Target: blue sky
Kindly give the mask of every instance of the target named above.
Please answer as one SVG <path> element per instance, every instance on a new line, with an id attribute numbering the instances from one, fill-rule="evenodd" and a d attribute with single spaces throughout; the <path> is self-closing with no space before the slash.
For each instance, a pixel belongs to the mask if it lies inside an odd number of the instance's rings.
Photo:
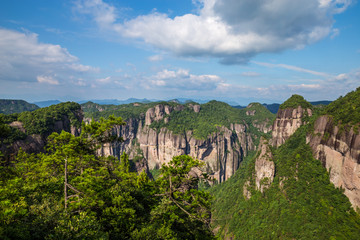
<path id="1" fill-rule="evenodd" d="M 30 102 L 52 99 L 66 100 L 146 98 L 151 99 L 166 99 L 181 98 L 226 100 L 244 104 L 255 101 L 270 103 L 284 101 L 293 94 L 300 94 L 310 101 L 321 100 L 333 100 L 360 86 L 360 6 L 356 0 L 304 0 L 300 1 L 286 0 L 142 0 L 84 0 L 54 1 L 2 0 L 0 11 L 0 98 L 24 99 Z"/>

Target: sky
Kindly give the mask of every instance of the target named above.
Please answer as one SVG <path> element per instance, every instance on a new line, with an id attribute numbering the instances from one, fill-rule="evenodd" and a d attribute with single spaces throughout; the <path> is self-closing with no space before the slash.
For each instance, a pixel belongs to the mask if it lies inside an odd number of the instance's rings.
<path id="1" fill-rule="evenodd" d="M 23 99 L 30 102 L 49 100 L 73 101 L 95 99 L 114 99 L 141 98 L 165 100 L 183 98 L 229 101 L 244 105 L 255 101 L 263 103 L 281 103 L 294 94 L 300 94 L 310 101 L 333 100 L 360 86 L 360 4 L 355 0 L 153 0 L 66 0 L 60 1 L 38 0 L 1 0 L 0 7 L 0 99 Z"/>

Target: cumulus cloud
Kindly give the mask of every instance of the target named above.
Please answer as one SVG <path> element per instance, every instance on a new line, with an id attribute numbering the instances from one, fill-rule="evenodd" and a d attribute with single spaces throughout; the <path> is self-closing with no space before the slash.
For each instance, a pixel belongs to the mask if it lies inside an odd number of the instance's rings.
<path id="1" fill-rule="evenodd" d="M 190 74 L 189 70 L 184 69 L 172 70 L 165 69 L 152 76 L 145 79 L 145 86 L 148 88 L 158 88 L 156 87 L 184 90 L 193 90 L 204 91 L 215 90 L 218 86 L 224 82 L 219 76 L 215 75 L 200 75 Z"/>
<path id="2" fill-rule="evenodd" d="M 276 52 L 291 48 L 302 48 L 332 34 L 338 34 L 337 30 L 332 29 L 333 21 L 333 15 L 343 12 L 351 4 L 352 0 L 305 0 L 301 1 L 281 0 L 193 0 L 198 9 L 198 14 L 187 14 L 171 18 L 166 14 L 155 12 L 137 17 L 120 23 L 115 7 L 100 0 L 79 0 L 76 5 L 76 9 L 81 13 L 90 15 L 100 28 L 113 31 L 124 37 L 139 39 L 160 49 L 172 52 L 180 56 L 207 56 L 219 58 L 223 64 L 247 63 L 256 54 L 264 52 Z"/>
<path id="3" fill-rule="evenodd" d="M 37 81 L 40 83 L 45 83 L 53 85 L 59 85 L 58 79 L 57 81 L 53 76 L 37 76 Z"/>
<path id="4" fill-rule="evenodd" d="M 26 33 L 0 28 L 0 80 L 21 81 L 37 81 L 42 83 L 59 84 L 59 79 L 55 80 L 53 77 L 56 73 L 58 77 L 66 77 L 72 74 L 78 74 L 93 71 L 98 71 L 98 69 L 88 66 L 80 64 L 78 58 L 70 54 L 66 48 L 62 48 L 60 45 L 46 44 L 38 41 L 38 35 L 34 33 Z"/>

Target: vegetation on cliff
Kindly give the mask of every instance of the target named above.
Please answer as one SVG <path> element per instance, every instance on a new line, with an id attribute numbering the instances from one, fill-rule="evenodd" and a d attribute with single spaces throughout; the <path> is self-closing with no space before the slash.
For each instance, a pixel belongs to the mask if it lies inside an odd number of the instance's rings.
<path id="1" fill-rule="evenodd" d="M 186 108 L 181 111 L 174 111 L 168 116 L 170 120 L 166 122 L 162 120 L 151 123 L 151 127 L 158 129 L 165 127 L 177 134 L 181 134 L 189 130 L 193 131 L 193 137 L 200 139 L 206 139 L 211 134 L 219 130 L 219 127 L 224 126 L 230 129 L 230 125 L 235 123 L 242 124 L 246 124 L 254 135 L 261 135 L 260 130 L 254 127 L 254 123 L 267 125 L 271 125 L 274 118 L 273 114 L 260 104 L 253 104 L 251 107 L 243 109 L 236 109 L 225 103 L 216 101 L 212 101 L 201 105 L 201 110 L 197 113 L 191 108 Z M 247 115 L 246 111 L 255 111 L 255 115 Z"/>
<path id="2" fill-rule="evenodd" d="M 81 108 L 79 104 L 72 102 L 67 102 L 45 108 L 38 109 L 32 112 L 26 111 L 26 112 L 10 114 L 0 114 L 0 147 L 5 153 L 8 149 L 6 148 L 18 140 L 25 140 L 29 134 L 40 134 L 44 139 L 54 131 L 59 132 L 65 129 L 70 132 L 70 126 L 80 127 L 82 118 Z M 56 126 L 57 121 L 61 121 L 61 125 Z M 69 126 L 65 126 L 62 124 L 68 124 Z M 15 125 L 11 125 L 14 121 Z"/>
<path id="3" fill-rule="evenodd" d="M 105 118 L 111 115 L 117 117 L 121 116 L 124 120 L 131 118 L 145 119 L 146 111 L 150 108 L 160 104 L 174 107 L 182 105 L 182 109 L 173 111 L 162 119 L 158 121 L 155 121 L 149 126 L 155 129 L 160 129 L 164 127 L 176 134 L 182 134 L 189 130 L 193 131 L 193 136 L 199 139 L 204 139 L 214 132 L 218 131 L 219 127 L 224 126 L 229 128 L 232 123 L 247 124 L 254 134 L 260 136 L 261 134 L 259 130 L 252 125 L 257 124 L 263 124 L 270 126 L 275 116 L 263 106 L 258 103 L 250 104 L 246 109 L 236 109 L 225 103 L 214 100 L 204 104 L 201 104 L 199 113 L 194 111 L 193 106 L 198 104 L 190 102 L 183 105 L 175 102 L 154 102 L 145 104 L 139 103 L 135 103 L 123 105 L 101 105 L 89 102 L 81 105 L 86 118 L 94 118 L 95 121 L 101 117 Z M 247 111 L 254 111 L 253 115 L 246 114 Z M 166 117 L 169 121 L 165 121 Z"/>
<path id="4" fill-rule="evenodd" d="M 9 126 L 10 123 L 17 120 L 18 114 L 4 115 L 6 114 L 0 114 L 0 145 L 5 144 L 10 144 L 17 140 L 24 139 L 25 139 L 27 135 L 19 130 L 19 129 Z"/>
<path id="5" fill-rule="evenodd" d="M 33 104 L 31 104 L 23 100 L 16 100 L 0 99 L 0 113 L 6 114 L 19 113 L 26 111 L 33 111 L 39 108 L 37 105 Z"/>
<path id="6" fill-rule="evenodd" d="M 62 103 L 44 108 L 42 108 L 32 112 L 24 112 L 20 114 L 17 120 L 23 123 L 26 130 L 27 134 L 49 134 L 54 131 L 54 125 L 56 121 L 61 121 L 65 118 L 69 119 L 72 126 L 80 127 L 81 123 L 81 120 L 79 120 L 79 115 L 81 110 L 81 106 L 74 102 L 65 102 L 67 103 Z"/>
<path id="7" fill-rule="evenodd" d="M 296 107 L 300 106 L 304 109 L 311 109 L 313 108 L 312 104 L 311 104 L 305 100 L 302 96 L 295 94 L 294 94 L 282 104 L 278 107 L 281 109 L 294 108 L 298 108 Z"/>
<path id="8" fill-rule="evenodd" d="M 344 125 L 348 124 L 352 125 L 359 124 L 360 122 L 360 87 L 356 89 L 356 90 L 349 93 L 346 96 L 338 98 L 337 100 L 331 103 L 327 106 L 322 114 L 326 114 L 332 116 L 334 120 L 335 123 L 339 123 Z"/>
<path id="9" fill-rule="evenodd" d="M 121 117 L 125 120 L 132 118 L 137 118 L 144 117 L 146 112 L 149 108 L 153 107 L 161 102 L 141 103 L 133 103 L 121 105 L 101 105 L 96 103 L 90 102 L 86 102 L 88 103 L 81 104 L 82 109 L 84 113 L 84 117 L 87 118 L 93 119 L 97 121 L 102 117 L 106 118 L 111 115 L 117 117 Z M 167 104 L 176 104 L 172 103 L 162 102 Z"/>
<path id="10" fill-rule="evenodd" d="M 30 154 L 21 151 L 15 160 L 9 165 L 0 168 L 0 239 L 214 239 L 209 227 L 210 211 L 210 205 L 209 194 L 197 189 L 198 182 L 207 176 L 193 177 L 189 169 L 202 166 L 200 162 L 187 156 L 176 157 L 161 169 L 161 177 L 156 181 L 151 181 L 144 172 L 138 174 L 130 171 L 129 161 L 127 155 L 123 154 L 120 161 L 112 157 L 102 157 L 97 155 L 96 151 L 104 142 L 119 140 L 108 135 L 107 131 L 115 125 L 122 125 L 124 121 L 120 118 L 109 117 L 109 119 L 84 125 L 80 136 L 76 137 L 67 132 L 53 133 L 49 137 L 46 153 Z"/>
<path id="11" fill-rule="evenodd" d="M 360 217 L 352 208 L 350 203 L 346 196 L 330 182 L 328 173 L 318 160 L 314 159 L 310 148 L 305 142 L 306 134 L 308 126 L 303 126 L 284 144 L 277 149 L 273 149 L 275 168 L 275 177 L 271 186 L 262 193 L 256 190 L 254 180 L 256 158 L 246 159 L 247 163 L 242 165 L 234 176 L 227 181 L 209 190 L 214 196 L 212 221 L 214 226 L 219 228 L 218 235 L 222 237 L 227 236 L 235 236 L 235 239 L 360 239 Z M 244 185 L 251 194 L 250 200 L 244 196 Z"/>

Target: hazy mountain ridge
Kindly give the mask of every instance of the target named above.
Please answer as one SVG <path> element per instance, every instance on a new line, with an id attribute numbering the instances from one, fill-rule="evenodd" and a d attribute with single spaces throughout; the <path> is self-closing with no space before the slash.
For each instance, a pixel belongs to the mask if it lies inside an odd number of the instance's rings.
<path id="1" fill-rule="evenodd" d="M 0 113 L 6 114 L 19 113 L 25 111 L 33 111 L 39 108 L 40 107 L 35 104 L 31 104 L 23 100 L 4 99 L 0 99 Z"/>

